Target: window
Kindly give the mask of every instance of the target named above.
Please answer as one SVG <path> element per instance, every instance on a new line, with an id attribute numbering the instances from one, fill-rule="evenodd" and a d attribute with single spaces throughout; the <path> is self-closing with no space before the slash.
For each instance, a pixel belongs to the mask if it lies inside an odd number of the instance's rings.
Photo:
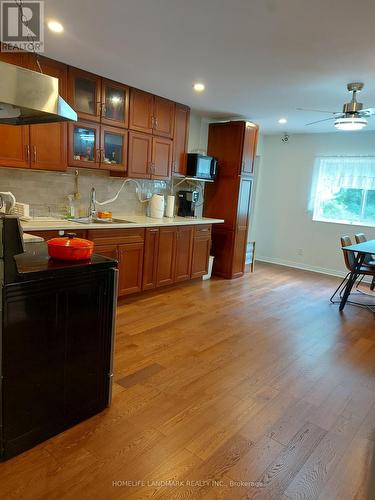
<path id="1" fill-rule="evenodd" d="M 316 170 L 316 177 L 313 190 L 313 220 L 369 226 L 375 226 L 375 157 L 327 157 L 317 159 Z"/>

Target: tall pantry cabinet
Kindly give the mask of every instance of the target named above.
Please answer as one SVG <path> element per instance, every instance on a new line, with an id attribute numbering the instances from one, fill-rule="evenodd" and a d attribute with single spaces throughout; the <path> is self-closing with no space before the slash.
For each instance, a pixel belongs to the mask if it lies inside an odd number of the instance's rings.
<path id="1" fill-rule="evenodd" d="M 250 122 L 240 121 L 232 121 L 223 123 L 213 123 L 209 125 L 208 154 L 218 159 L 218 177 L 214 183 L 208 183 L 205 188 L 204 216 L 224 219 L 224 223 L 212 226 L 212 244 L 211 253 L 215 256 L 213 273 L 224 278 L 237 278 L 244 274 L 252 188 L 253 184 L 254 164 L 258 135 L 258 126 Z"/>

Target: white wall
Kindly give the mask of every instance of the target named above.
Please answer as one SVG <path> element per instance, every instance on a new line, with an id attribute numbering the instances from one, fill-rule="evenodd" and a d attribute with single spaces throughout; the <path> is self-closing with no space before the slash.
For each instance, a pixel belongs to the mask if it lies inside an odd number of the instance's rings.
<path id="1" fill-rule="evenodd" d="M 257 259 L 334 274 L 342 274 L 345 269 L 339 244 L 339 237 L 346 234 L 354 238 L 355 233 L 364 232 L 369 239 L 375 239 L 375 228 L 312 221 L 312 214 L 307 211 L 315 157 L 321 155 L 375 155 L 375 132 L 345 133 L 338 133 L 324 134 L 303 134 L 291 135 L 288 143 L 282 143 L 281 135 L 264 137 L 261 160 L 257 177 L 254 218 L 251 233 L 256 242 Z M 298 250 L 302 250 L 303 255 L 299 255 Z"/>
<path id="2" fill-rule="evenodd" d="M 207 153 L 208 133 L 209 120 L 191 111 L 190 118 L 189 132 L 188 147 L 188 152 L 194 152 Z"/>

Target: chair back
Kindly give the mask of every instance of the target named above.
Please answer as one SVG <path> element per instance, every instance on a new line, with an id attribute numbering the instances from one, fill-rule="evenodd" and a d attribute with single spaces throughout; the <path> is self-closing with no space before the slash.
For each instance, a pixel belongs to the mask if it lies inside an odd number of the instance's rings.
<path id="1" fill-rule="evenodd" d="M 343 247 L 343 251 L 344 261 L 347 269 L 351 272 L 354 267 L 355 261 L 355 257 L 353 252 L 349 252 L 344 250 L 344 248 Z M 352 242 L 349 236 L 344 236 L 340 238 L 341 242 L 341 246 L 344 247 L 348 246 L 352 245 Z"/>
<path id="2" fill-rule="evenodd" d="M 355 239 L 357 244 L 362 243 L 367 241 L 367 239 L 364 233 L 359 233 L 355 235 Z"/>

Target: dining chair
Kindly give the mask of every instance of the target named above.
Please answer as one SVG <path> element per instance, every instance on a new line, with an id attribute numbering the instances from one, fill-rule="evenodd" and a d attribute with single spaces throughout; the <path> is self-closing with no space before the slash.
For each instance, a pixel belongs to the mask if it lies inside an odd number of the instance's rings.
<path id="1" fill-rule="evenodd" d="M 369 254 L 367 255 L 366 255 L 364 260 L 364 264 L 370 267 L 375 267 L 375 256 Z M 358 233 L 355 235 L 355 239 L 357 244 L 367 242 L 367 239 L 364 233 Z M 370 289 L 373 290 L 375 289 L 375 275 L 370 286 Z"/>
<path id="2" fill-rule="evenodd" d="M 346 275 L 329 300 L 334 304 L 334 300 L 333 300 L 338 292 L 340 296 L 346 285 L 347 280 L 354 269 L 355 263 L 355 257 L 353 252 L 347 251 L 346 252 L 345 247 L 353 244 L 349 236 L 344 236 L 340 238 L 340 239 L 344 260 L 345 265 L 348 271 Z M 371 267 L 363 264 L 357 273 L 361 278 L 359 282 L 361 282 L 364 276 L 372 276 L 373 278 L 371 287 L 374 283 L 375 273 L 375 266 Z M 352 304 L 364 306 L 362 304 L 351 301 Z"/>

